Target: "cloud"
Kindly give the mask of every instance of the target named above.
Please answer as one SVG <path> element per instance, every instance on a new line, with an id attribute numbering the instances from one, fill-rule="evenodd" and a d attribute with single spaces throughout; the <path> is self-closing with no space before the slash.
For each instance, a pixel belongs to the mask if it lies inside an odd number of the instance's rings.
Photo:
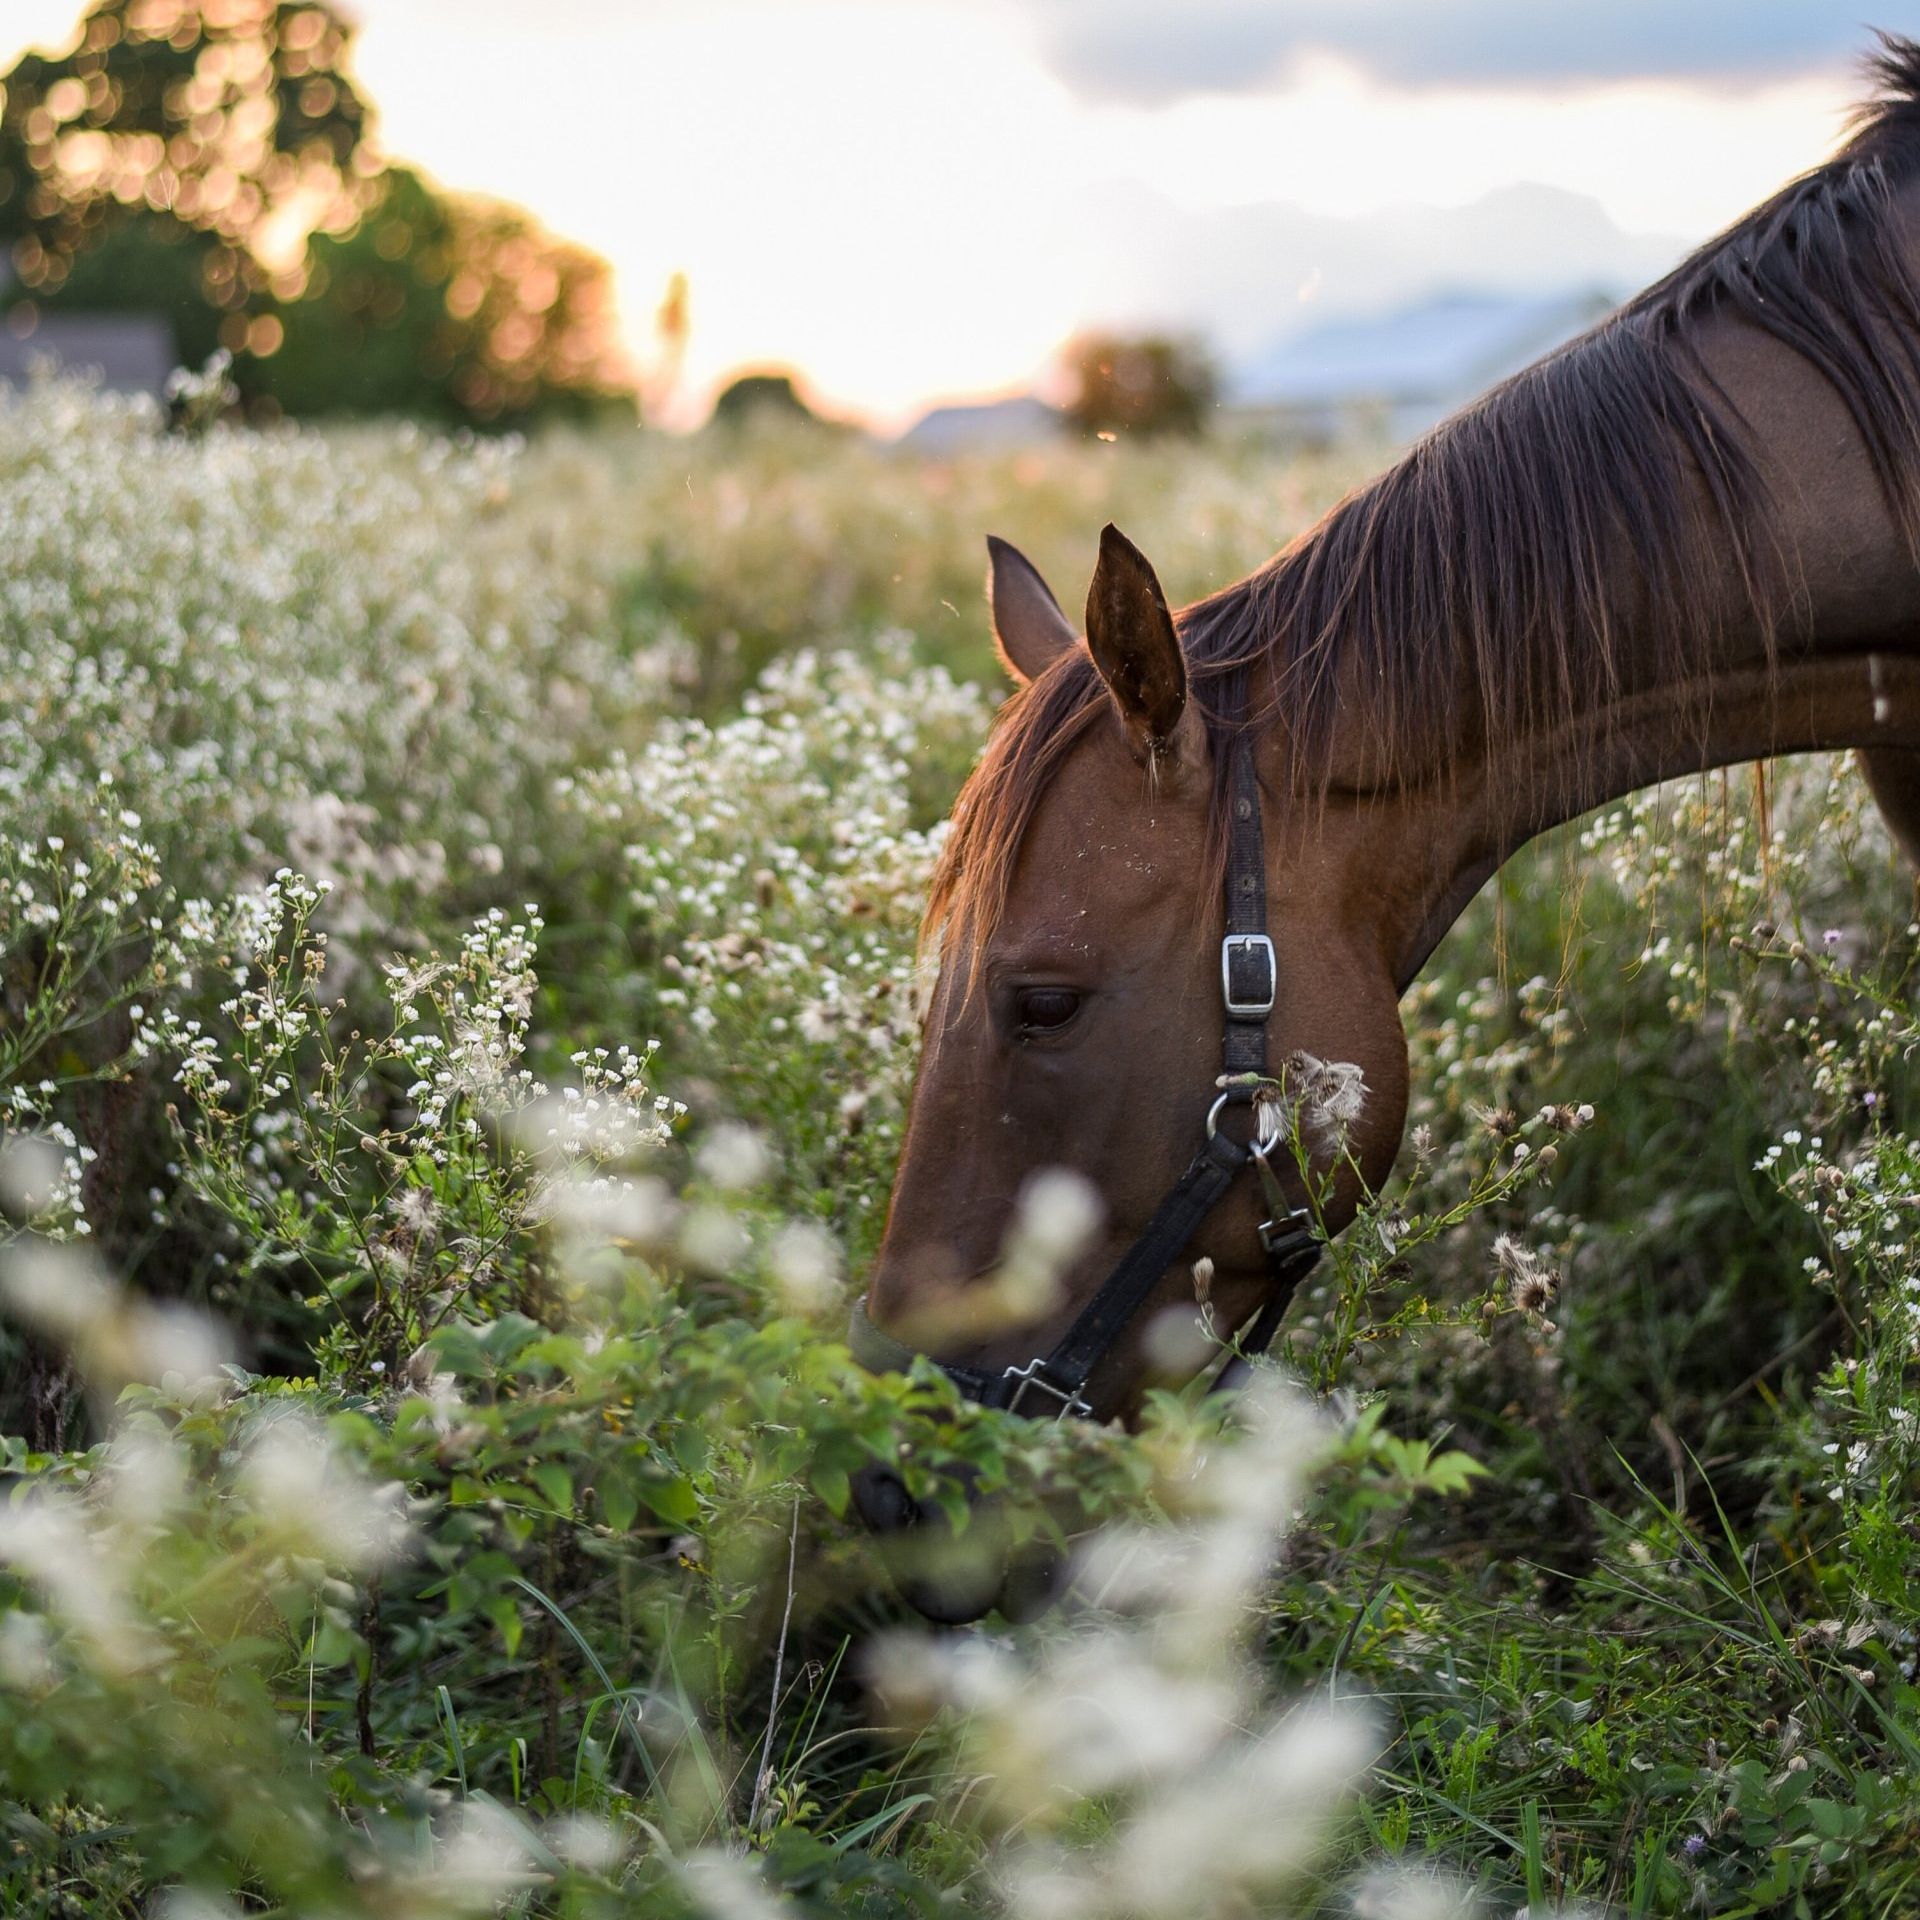
<path id="1" fill-rule="evenodd" d="M 1084 196 L 1070 258 L 1089 322 L 1188 329 L 1212 341 L 1231 370 L 1255 361 L 1277 341 L 1344 316 L 1376 314 L 1412 301 L 1459 290 L 1524 295 L 1582 288 L 1621 298 L 1668 270 L 1687 249 L 1680 237 L 1626 234 L 1589 197 L 1536 183 L 1519 183 L 1453 208 L 1407 205 L 1349 218 L 1322 217 L 1277 201 L 1201 212 L 1181 207 L 1142 185 L 1108 186 Z"/>
<path id="2" fill-rule="evenodd" d="M 1560 7 L 1538 0 L 1238 0 L 1025 0 L 1051 67 L 1079 93 L 1096 98 L 1156 105 L 1194 93 L 1254 91 L 1274 85 L 1301 55 L 1331 52 L 1381 80 L 1404 87 L 1477 85 L 1534 86 L 1658 77 L 1728 84 L 1789 77 L 1847 62 L 1869 50 L 1872 35 L 1849 7 L 1827 0 L 1591 0 Z M 1881 25 L 1920 31 L 1914 0 L 1875 9 Z"/>

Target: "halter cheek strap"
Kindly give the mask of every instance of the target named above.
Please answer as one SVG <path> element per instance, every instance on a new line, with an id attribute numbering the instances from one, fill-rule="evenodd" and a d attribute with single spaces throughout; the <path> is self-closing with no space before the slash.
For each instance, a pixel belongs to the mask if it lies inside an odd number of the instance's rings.
<path id="1" fill-rule="evenodd" d="M 1266 1350 L 1299 1284 L 1320 1257 L 1307 1210 L 1289 1206 L 1259 1138 L 1244 1146 L 1218 1130 L 1220 1115 L 1235 1100 L 1251 1101 L 1266 1073 L 1266 1027 L 1277 997 L 1276 955 L 1267 929 L 1265 861 L 1258 780 L 1251 750 L 1243 737 L 1233 744 L 1226 888 L 1226 928 L 1220 952 L 1224 1021 L 1222 1087 L 1207 1113 L 1203 1143 L 1141 1232 L 1050 1353 L 999 1371 L 935 1361 L 966 1397 L 986 1406 L 1058 1417 L 1094 1417 L 1085 1389 L 1092 1373 L 1147 1303 L 1162 1278 L 1248 1165 L 1256 1165 L 1273 1212 L 1258 1230 L 1270 1285 L 1265 1300 L 1214 1386 L 1228 1391 L 1246 1383 L 1246 1357 Z M 847 1341 L 854 1357 L 871 1371 L 905 1371 L 919 1353 L 876 1327 L 863 1299 L 854 1308 Z"/>

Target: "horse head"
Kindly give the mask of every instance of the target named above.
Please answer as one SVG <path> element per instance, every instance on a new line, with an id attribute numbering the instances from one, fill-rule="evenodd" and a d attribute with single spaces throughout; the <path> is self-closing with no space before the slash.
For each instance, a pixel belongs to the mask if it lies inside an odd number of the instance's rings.
<path id="1" fill-rule="evenodd" d="M 976 1398 L 1033 1412 L 1130 1417 L 1147 1386 L 1198 1370 L 1286 1281 L 1272 1257 L 1277 1189 L 1289 1198 L 1294 1247 L 1339 1231 L 1392 1164 L 1403 1124 L 1408 1076 L 1394 959 L 1371 887 L 1383 821 L 1330 795 L 1296 807 L 1284 776 L 1284 741 L 1207 699 L 1234 689 L 1196 676 L 1152 567 L 1128 540 L 1107 528 L 1078 634 L 1037 572 L 1012 546 L 991 541 L 990 599 L 999 652 L 1017 687 L 959 801 L 923 928 L 924 1046 L 882 1246 L 856 1326 L 856 1349 L 879 1365 L 927 1352 Z M 920 1517 L 895 1476 L 869 1472 L 857 1490 L 869 1523 L 896 1531 Z M 1103 1300 L 1109 1308 L 1068 1380 L 1044 1363 Z M 1235 920 L 1229 886 L 1251 843 L 1260 873 L 1237 882 L 1264 907 L 1257 929 Z M 1198 1165 L 1206 1204 L 1166 1211 Z M 1107 1292 L 1131 1261 L 1127 1299 L 1114 1309 Z"/>

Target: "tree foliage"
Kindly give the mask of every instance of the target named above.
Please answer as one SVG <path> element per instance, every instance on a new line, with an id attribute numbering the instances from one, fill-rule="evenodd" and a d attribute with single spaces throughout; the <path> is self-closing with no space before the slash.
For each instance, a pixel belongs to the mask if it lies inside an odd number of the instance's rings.
<path id="1" fill-rule="evenodd" d="M 800 394 L 791 375 L 780 371 L 745 372 L 732 379 L 716 398 L 711 419 L 718 425 L 737 425 L 768 417 L 817 422 L 819 417 Z"/>
<path id="2" fill-rule="evenodd" d="M 36 291 L 17 287 L 1 297 L 9 306 L 26 300 L 52 311 L 143 313 L 162 315 L 170 325 L 176 357 L 185 366 L 202 366 L 225 340 L 242 345 L 250 337 L 251 317 L 242 306 L 227 308 L 219 294 L 235 282 L 228 265 L 236 257 L 217 239 L 168 215 L 141 208 L 113 224 L 96 243 L 71 258 L 57 291 Z"/>
<path id="3" fill-rule="evenodd" d="M 201 288 L 210 305 L 237 310 L 267 283 L 276 239 L 295 241 L 287 291 L 297 284 L 298 243 L 302 230 L 351 222 L 362 177 L 373 165 L 365 145 L 370 110 L 345 69 L 351 29 L 326 0 L 94 0 L 72 50 L 54 57 L 28 52 L 7 76 L 0 118 L 0 235 L 11 241 L 15 267 L 28 290 L 55 295 L 84 254 L 143 213 L 167 216 L 205 237 Z"/>
<path id="4" fill-rule="evenodd" d="M 549 234 L 521 209 L 494 200 L 442 194 L 412 169 L 391 165 L 378 178 L 376 199 L 348 233 L 315 237 L 303 296 L 275 310 L 285 338 L 254 374 L 257 389 L 292 414 L 402 412 L 494 425 L 554 417 L 581 417 L 621 405 L 629 384 L 616 340 L 611 278 L 604 261 L 583 248 Z"/>
<path id="5" fill-rule="evenodd" d="M 1197 342 L 1163 335 L 1132 336 L 1097 331 L 1080 336 L 1067 347 L 1065 357 L 1073 389 L 1065 410 L 1069 423 L 1088 433 L 1198 433 L 1217 402 L 1218 374 L 1210 358 Z"/>
<path id="6" fill-rule="evenodd" d="M 197 364 L 219 345 L 234 354 L 233 380 L 249 404 L 299 413 L 397 411 L 488 426 L 596 410 L 632 385 L 617 339 L 610 271 L 603 261 L 506 204 L 443 193 L 409 168 L 384 163 L 372 142 L 372 107 L 350 75 L 352 27 L 328 0 L 94 0 L 67 53 L 25 55 L 6 78 L 0 104 L 0 236 L 14 271 L 6 300 L 69 309 L 159 312 L 170 321 L 181 358 Z"/>

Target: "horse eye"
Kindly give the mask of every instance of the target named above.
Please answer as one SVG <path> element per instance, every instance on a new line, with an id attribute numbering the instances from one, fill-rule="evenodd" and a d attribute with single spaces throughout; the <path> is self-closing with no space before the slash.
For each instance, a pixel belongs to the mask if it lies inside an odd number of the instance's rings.
<path id="1" fill-rule="evenodd" d="M 1079 1009 L 1082 996 L 1073 990 L 1053 987 L 1035 987 L 1021 990 L 1016 997 L 1016 1010 L 1020 1027 L 1027 1032 L 1057 1031 L 1070 1023 Z"/>

